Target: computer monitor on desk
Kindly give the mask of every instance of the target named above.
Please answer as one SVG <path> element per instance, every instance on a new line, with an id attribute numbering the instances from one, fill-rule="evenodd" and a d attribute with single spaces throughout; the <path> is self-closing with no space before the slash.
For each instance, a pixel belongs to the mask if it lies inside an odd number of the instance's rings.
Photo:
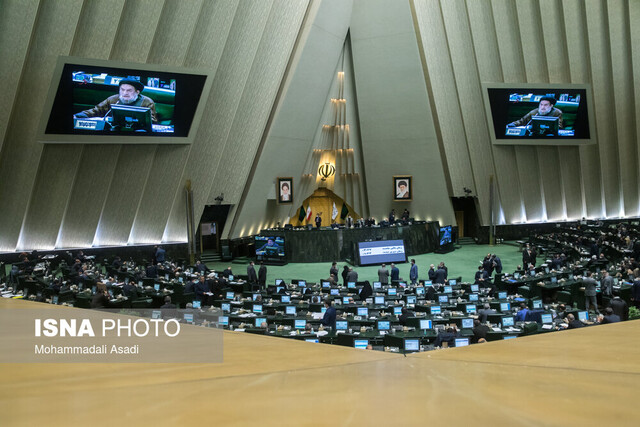
<path id="1" fill-rule="evenodd" d="M 377 323 L 377 329 L 380 331 L 388 331 L 390 328 L 390 321 L 384 320 L 378 320 Z"/>
<path id="2" fill-rule="evenodd" d="M 369 344 L 369 343 L 368 339 L 355 339 L 354 342 L 354 347 L 357 349 L 367 349 L 367 347 Z"/>
<path id="3" fill-rule="evenodd" d="M 384 296 L 375 296 L 374 300 L 374 304 L 377 305 L 384 305 L 385 301 L 385 300 Z"/>
<path id="4" fill-rule="evenodd" d="M 348 328 L 348 321 L 336 321 L 336 330 L 347 330 Z"/>
<path id="5" fill-rule="evenodd" d="M 431 320 L 427 319 L 420 319 L 419 328 L 420 329 L 422 330 L 431 329 L 433 328 L 433 324 Z"/>
<path id="6" fill-rule="evenodd" d="M 113 129 L 122 132 L 151 132 L 152 130 L 151 112 L 150 108 L 127 105 L 120 105 L 116 104 L 111 106 L 113 118 L 112 123 Z"/>
<path id="7" fill-rule="evenodd" d="M 459 347 L 468 346 L 469 344 L 469 339 L 467 338 L 456 338 L 455 341 L 455 347 Z"/>
<path id="8" fill-rule="evenodd" d="M 559 125 L 559 117 L 547 116 L 543 116 L 537 115 L 532 117 L 529 131 L 529 135 L 534 137 L 545 136 L 554 136 L 558 135 Z"/>
<path id="9" fill-rule="evenodd" d="M 503 328 L 507 327 L 511 327 L 514 326 L 514 317 L 512 316 L 504 316 L 501 321 L 502 325 Z"/>
<path id="10" fill-rule="evenodd" d="M 405 352 L 415 352 L 419 351 L 420 348 L 419 343 L 420 343 L 419 339 L 405 339 L 404 342 L 404 348 Z"/>

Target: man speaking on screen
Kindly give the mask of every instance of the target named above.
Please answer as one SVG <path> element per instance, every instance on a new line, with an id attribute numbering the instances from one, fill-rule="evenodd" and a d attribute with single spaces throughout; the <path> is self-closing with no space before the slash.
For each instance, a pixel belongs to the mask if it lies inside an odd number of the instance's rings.
<path id="1" fill-rule="evenodd" d="M 558 124 L 559 129 L 564 129 L 562 114 L 563 114 L 561 110 L 555 107 L 556 102 L 557 102 L 555 98 L 550 96 L 545 96 L 540 99 L 538 108 L 531 111 L 520 119 L 508 124 L 507 127 L 515 127 L 528 125 L 534 116 L 559 117 Z"/>
<path id="2" fill-rule="evenodd" d="M 112 105 L 123 105 L 150 108 L 152 123 L 157 123 L 157 118 L 154 101 L 150 98 L 139 93 L 144 89 L 144 85 L 138 80 L 126 78 L 119 81 L 119 93 L 109 97 L 91 109 L 74 114 L 74 118 L 106 117 L 111 110 Z"/>

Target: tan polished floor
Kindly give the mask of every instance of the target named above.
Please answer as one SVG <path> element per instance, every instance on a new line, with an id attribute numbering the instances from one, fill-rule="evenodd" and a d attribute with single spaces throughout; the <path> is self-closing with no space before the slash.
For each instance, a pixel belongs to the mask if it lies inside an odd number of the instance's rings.
<path id="1" fill-rule="evenodd" d="M 4 364 L 0 366 L 0 425 L 170 425 L 387 425 L 557 425 L 568 426 L 617 425 L 638 425 L 635 407 L 640 383 L 640 320 L 563 332 L 405 356 L 226 331 L 224 338 L 224 364 Z M 28 302 L 0 300 L 0 309 L 8 304 L 36 304 Z"/>

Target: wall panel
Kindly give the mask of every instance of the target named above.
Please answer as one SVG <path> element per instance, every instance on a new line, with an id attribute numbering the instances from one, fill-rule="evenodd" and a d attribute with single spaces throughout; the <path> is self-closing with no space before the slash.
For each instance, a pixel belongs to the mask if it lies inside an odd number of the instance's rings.
<path id="1" fill-rule="evenodd" d="M 38 169 L 39 160 L 43 149 L 42 144 L 36 141 L 37 125 L 43 110 L 44 98 L 43 94 L 47 93 L 57 56 L 68 54 L 72 42 L 73 32 L 58 30 L 62 28 L 76 28 L 82 3 L 76 0 L 65 2 L 44 2 L 39 9 L 26 62 L 23 68 L 18 91 L 21 95 L 13 105 L 10 122 L 5 135 L 0 161 L 0 245 L 0 250 L 15 251 L 29 201 L 33 199 L 32 194 L 34 182 Z M 30 246 L 29 241 L 22 241 L 25 248 Z"/>

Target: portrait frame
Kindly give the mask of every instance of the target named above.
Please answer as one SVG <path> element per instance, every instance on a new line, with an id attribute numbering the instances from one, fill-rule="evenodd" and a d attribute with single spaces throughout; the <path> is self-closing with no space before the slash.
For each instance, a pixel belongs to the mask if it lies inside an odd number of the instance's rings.
<path id="1" fill-rule="evenodd" d="M 412 180 L 412 176 L 408 175 L 394 175 L 393 178 L 393 201 L 404 202 L 412 201 L 413 195 Z M 405 183 L 406 190 L 402 194 L 401 183 Z"/>
<path id="2" fill-rule="evenodd" d="M 277 186 L 276 190 L 277 196 L 277 200 L 278 204 L 293 204 L 294 195 L 293 190 L 293 177 L 277 177 Z M 288 197 L 286 192 L 283 192 L 283 185 L 288 185 L 289 190 Z"/>

